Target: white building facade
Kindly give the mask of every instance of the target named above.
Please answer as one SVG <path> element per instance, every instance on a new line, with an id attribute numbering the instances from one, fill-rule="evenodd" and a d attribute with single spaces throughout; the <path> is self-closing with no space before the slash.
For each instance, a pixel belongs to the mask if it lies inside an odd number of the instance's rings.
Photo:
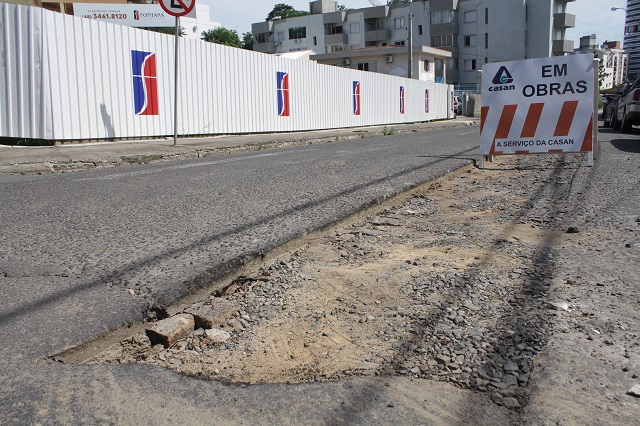
<path id="1" fill-rule="evenodd" d="M 310 15 L 253 24 L 254 50 L 266 53 L 276 53 L 299 50 L 312 50 L 320 55 L 372 47 L 403 46 L 408 43 L 408 32 L 409 14 L 413 14 L 412 35 L 412 46 L 427 46 L 451 52 L 452 56 L 445 61 L 447 83 L 477 83 L 477 73 L 484 63 L 561 55 L 573 52 L 573 41 L 565 40 L 565 30 L 575 26 L 575 16 L 567 13 L 567 4 L 575 0 L 415 0 L 410 3 L 388 6 L 382 6 L 343 11 L 337 11 L 337 1 L 319 0 L 310 3 Z"/>

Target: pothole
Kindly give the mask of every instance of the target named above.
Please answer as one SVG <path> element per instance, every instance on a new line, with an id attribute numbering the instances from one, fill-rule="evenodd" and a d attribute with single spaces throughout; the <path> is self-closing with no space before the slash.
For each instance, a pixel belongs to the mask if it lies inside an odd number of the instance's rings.
<path id="1" fill-rule="evenodd" d="M 295 383 L 332 380 L 363 375 L 398 375 L 449 382 L 458 386 L 490 393 L 495 402 L 516 410 L 525 404 L 533 362 L 554 329 L 556 311 L 549 308 L 547 296 L 554 283 L 554 261 L 558 239 L 563 238 L 563 216 L 552 203 L 537 203 L 540 169 L 513 169 L 515 158 L 490 171 L 469 170 L 431 188 L 414 192 L 411 196 L 357 221 L 344 224 L 243 276 L 227 283 L 221 291 L 165 321 L 174 321 L 182 337 L 162 341 L 144 328 L 82 362 L 87 363 L 142 363 L 159 365 L 187 375 L 232 382 L 253 383 Z M 511 185 L 513 175 L 532 184 L 518 187 Z M 553 217 L 542 224 L 535 217 Z M 148 330 L 160 325 L 155 323 L 143 326 Z"/>

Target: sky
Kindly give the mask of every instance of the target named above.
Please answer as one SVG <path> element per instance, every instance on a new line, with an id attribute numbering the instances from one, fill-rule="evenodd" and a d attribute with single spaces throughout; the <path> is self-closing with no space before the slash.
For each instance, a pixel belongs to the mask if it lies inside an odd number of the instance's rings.
<path id="1" fill-rule="evenodd" d="M 576 15 L 576 27 L 567 31 L 567 39 L 575 41 L 575 47 L 579 47 L 579 38 L 585 35 L 596 34 L 598 43 L 615 40 L 623 41 L 625 12 L 621 10 L 611 11 L 611 7 L 626 7 L 626 0 L 577 0 L 568 3 L 568 13 Z M 252 23 L 263 21 L 276 3 L 284 3 L 290 5 L 299 10 L 309 11 L 309 0 L 239 0 L 238 2 L 226 0 L 195 0 L 204 2 L 210 6 L 211 20 L 219 22 L 226 28 L 236 30 L 240 36 L 244 33 L 250 31 Z M 360 8 L 372 6 L 368 0 L 339 0 L 339 4 L 342 4 L 349 8 Z"/>

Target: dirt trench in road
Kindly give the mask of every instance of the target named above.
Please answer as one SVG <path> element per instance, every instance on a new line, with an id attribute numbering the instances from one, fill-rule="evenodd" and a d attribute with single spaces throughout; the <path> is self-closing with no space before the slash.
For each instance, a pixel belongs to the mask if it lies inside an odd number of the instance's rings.
<path id="1" fill-rule="evenodd" d="M 558 324 L 565 324 L 569 306 L 562 298 L 562 288 L 573 282 L 557 269 L 564 245 L 585 246 L 598 235 L 582 232 L 566 233 L 575 215 L 567 205 L 573 177 L 583 160 L 578 156 L 535 158 L 504 157 L 484 171 L 470 168 L 448 179 L 427 185 L 382 206 L 378 211 L 303 242 L 297 248 L 229 283 L 222 293 L 210 295 L 211 302 L 220 297 L 238 303 L 238 313 L 227 322 L 214 340 L 206 330 L 199 329 L 172 347 L 152 346 L 144 331 L 109 348 L 85 362 L 94 363 L 145 363 L 161 365 L 187 375 L 232 382 L 253 383 L 294 383 L 331 380 L 364 375 L 400 375 L 442 381 L 488 394 L 495 404 L 519 411 L 530 399 L 530 382 L 543 366 L 546 346 L 557 332 Z"/>

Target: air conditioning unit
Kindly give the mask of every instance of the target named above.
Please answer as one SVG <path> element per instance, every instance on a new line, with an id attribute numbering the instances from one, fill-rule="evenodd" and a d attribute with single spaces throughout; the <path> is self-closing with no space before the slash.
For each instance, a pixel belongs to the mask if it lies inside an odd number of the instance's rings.
<path id="1" fill-rule="evenodd" d="M 351 61 L 348 59 L 344 59 L 342 62 L 343 66 L 349 66 L 351 65 Z"/>
<path id="2" fill-rule="evenodd" d="M 389 56 L 385 56 L 385 63 L 393 63 L 393 56 L 391 55 L 387 55 Z"/>

